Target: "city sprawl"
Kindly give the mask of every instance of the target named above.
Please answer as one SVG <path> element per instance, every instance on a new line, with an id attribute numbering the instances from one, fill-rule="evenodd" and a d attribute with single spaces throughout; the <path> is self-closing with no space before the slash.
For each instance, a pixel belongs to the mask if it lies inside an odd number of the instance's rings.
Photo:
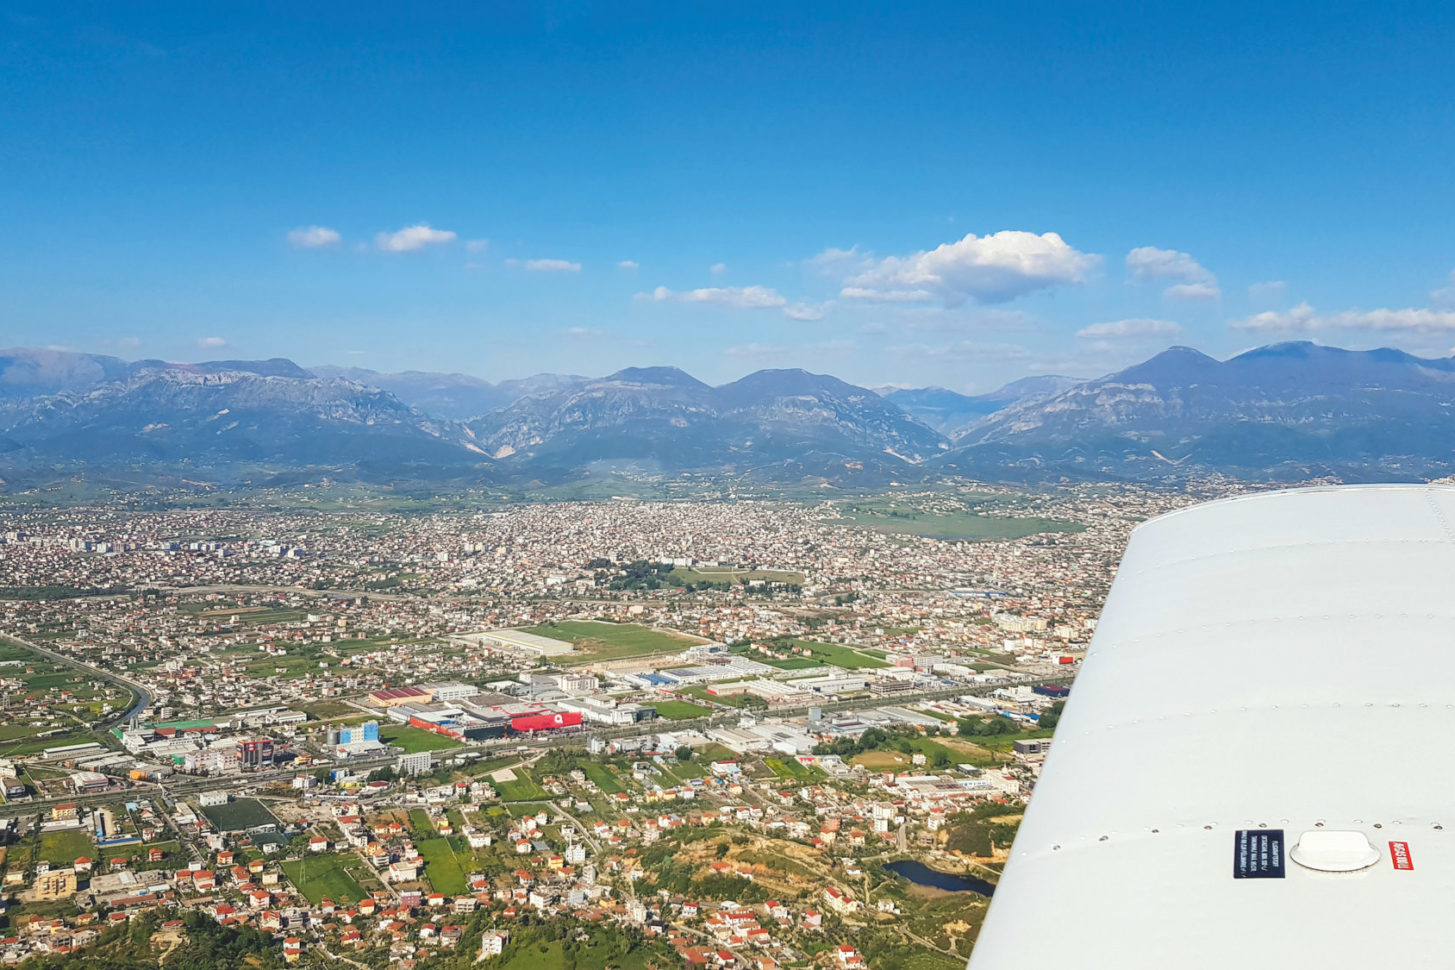
<path id="1" fill-rule="evenodd" d="M 277 503 L 290 511 L 132 501 L 86 506 L 11 505 L 0 522 L 0 834 L 3 838 L 3 963 L 105 947 L 140 932 L 160 955 L 224 929 L 257 959 L 310 965 L 560 967 L 797 967 L 953 970 L 964 965 L 1129 533 L 1139 521 L 1234 489 L 1211 484 L 1175 492 L 1122 488 L 900 490 L 858 499 L 435 503 L 405 510 L 368 496 Z"/>

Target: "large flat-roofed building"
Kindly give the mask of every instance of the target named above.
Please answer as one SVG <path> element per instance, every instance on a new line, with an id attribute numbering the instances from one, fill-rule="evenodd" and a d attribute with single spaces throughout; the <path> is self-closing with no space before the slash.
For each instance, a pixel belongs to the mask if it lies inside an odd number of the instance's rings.
<path id="1" fill-rule="evenodd" d="M 556 656 L 573 652 L 574 646 L 568 641 L 554 639 L 516 630 L 496 630 L 475 635 L 487 646 L 494 646 L 538 656 Z"/>
<path id="2" fill-rule="evenodd" d="M 1134 531 L 972 956 L 970 970 L 1060 966 L 1089 970 L 1446 967 L 1455 959 L 1455 926 L 1445 912 L 1455 881 L 1455 762 L 1430 745 L 1390 743 L 1394 738 L 1446 738 L 1455 733 L 1455 669 L 1449 658 L 1455 603 L 1455 489 L 1435 486 L 1365 486 L 1266 493 L 1209 503 L 1153 519 Z"/>
<path id="3" fill-rule="evenodd" d="M 381 708 L 388 708 L 400 705 L 414 703 L 428 703 L 433 699 L 433 695 L 429 690 L 416 687 L 397 687 L 375 690 L 369 694 L 370 703 Z"/>

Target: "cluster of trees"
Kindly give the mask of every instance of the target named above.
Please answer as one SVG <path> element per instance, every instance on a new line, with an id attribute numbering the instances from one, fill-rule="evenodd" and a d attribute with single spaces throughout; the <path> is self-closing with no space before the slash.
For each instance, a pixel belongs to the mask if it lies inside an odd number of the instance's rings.
<path id="1" fill-rule="evenodd" d="M 1059 719 L 1064 709 L 1065 704 L 1065 700 L 1058 700 L 1052 704 L 1048 710 L 1041 715 L 1038 721 L 1038 727 L 1042 729 L 1054 730 L 1059 723 Z"/>
<path id="2" fill-rule="evenodd" d="M 1008 847 L 1013 840 L 1020 822 L 1019 810 L 999 803 L 986 802 L 971 810 L 958 813 L 948 820 L 946 848 L 951 851 L 984 858 L 992 856 L 994 849 Z"/>
<path id="3" fill-rule="evenodd" d="M 623 566 L 620 574 L 610 578 L 607 587 L 612 590 L 651 590 L 680 585 L 669 580 L 674 567 L 668 563 L 639 560 Z"/>
<path id="4" fill-rule="evenodd" d="M 128 593 L 125 587 L 82 587 L 65 584 L 46 584 L 26 586 L 0 586 L 0 599 L 6 599 L 26 601 L 48 601 L 74 598 L 107 596 Z"/>
<path id="5" fill-rule="evenodd" d="M 996 715 L 985 719 L 974 717 L 961 718 L 957 721 L 959 733 L 966 736 L 985 737 L 993 737 L 1018 734 L 1020 730 L 1015 723 L 1008 718 Z"/>
<path id="6" fill-rule="evenodd" d="M 887 729 L 873 727 L 866 730 L 857 738 L 842 737 L 814 746 L 813 753 L 820 755 L 835 755 L 847 759 L 867 751 L 880 750 L 891 750 L 909 754 L 917 750 L 914 742 L 922 736 L 916 728 L 906 726 Z M 936 765 L 942 767 L 951 763 L 948 755 L 941 749 L 930 756 Z M 929 729 L 924 736 L 939 736 L 939 729 Z"/>

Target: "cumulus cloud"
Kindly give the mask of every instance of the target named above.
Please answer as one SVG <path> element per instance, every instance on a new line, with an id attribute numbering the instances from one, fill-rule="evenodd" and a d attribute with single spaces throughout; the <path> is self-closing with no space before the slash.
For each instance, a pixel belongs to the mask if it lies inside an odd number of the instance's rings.
<path id="1" fill-rule="evenodd" d="M 544 258 L 523 260 L 513 259 L 508 259 L 505 265 L 533 272 L 580 272 L 583 264 L 562 259 Z"/>
<path id="2" fill-rule="evenodd" d="M 1182 283 L 1168 287 L 1164 292 L 1164 296 L 1170 299 L 1186 301 L 1214 301 L 1221 298 L 1221 291 L 1217 283 Z"/>
<path id="3" fill-rule="evenodd" d="M 617 263 L 617 267 L 622 270 L 629 271 L 636 271 L 639 267 L 639 263 L 633 260 L 622 260 Z"/>
<path id="4" fill-rule="evenodd" d="M 1131 249 L 1125 259 L 1127 267 L 1133 278 L 1139 281 L 1172 281 L 1188 283 L 1208 283 L 1214 280 L 1213 275 L 1202 266 L 1188 253 L 1169 249 L 1161 249 L 1150 245 Z"/>
<path id="5" fill-rule="evenodd" d="M 709 270 L 713 275 L 721 275 L 727 271 L 727 265 L 722 262 L 717 262 L 710 267 Z"/>
<path id="6" fill-rule="evenodd" d="M 1363 330 L 1377 332 L 1443 332 L 1455 330 L 1455 311 L 1421 308 L 1349 310 L 1323 315 L 1305 302 L 1288 310 L 1263 312 L 1231 324 L 1236 329 L 1259 332 L 1303 333 L 1324 330 Z"/>
<path id="7" fill-rule="evenodd" d="M 202 349 L 217 349 L 225 347 L 229 344 L 224 338 L 217 336 L 209 336 L 197 339 L 197 346 Z"/>
<path id="8" fill-rule="evenodd" d="M 787 306 L 788 300 L 772 288 L 755 285 L 743 287 L 722 287 L 702 288 L 685 291 L 674 291 L 660 285 L 650 293 L 638 294 L 638 298 L 658 302 L 674 302 L 701 303 L 729 307 L 751 309 L 782 308 Z"/>
<path id="9" fill-rule="evenodd" d="M 324 248 L 338 245 L 341 241 L 341 234 L 332 228 L 315 225 L 310 225 L 305 227 L 299 227 L 292 230 L 287 234 L 287 239 L 290 244 L 299 248 Z"/>
<path id="10" fill-rule="evenodd" d="M 446 244 L 455 240 L 458 235 L 452 231 L 435 229 L 422 223 L 401 229 L 393 233 L 378 233 L 375 237 L 375 244 L 379 250 L 389 252 L 401 252 L 416 251 L 432 245 Z"/>
<path id="11" fill-rule="evenodd" d="M 489 239 L 473 239 L 466 242 L 466 248 L 469 253 L 474 254 L 478 254 L 487 252 L 489 248 Z"/>
<path id="12" fill-rule="evenodd" d="M 1055 233 L 1036 234 L 1023 231 L 1007 230 L 984 236 L 969 234 L 957 241 L 906 256 L 877 259 L 853 250 L 828 250 L 811 260 L 816 266 L 846 272 L 841 297 L 872 302 L 926 302 L 936 299 L 951 307 L 970 301 L 985 303 L 1004 302 L 1033 291 L 1082 282 L 1101 257 L 1076 250 Z"/>
<path id="13" fill-rule="evenodd" d="M 1132 340 L 1174 337 L 1182 333 L 1182 327 L 1175 321 L 1145 318 L 1131 318 L 1127 319 L 1094 323 L 1075 332 L 1078 338 L 1098 340 Z"/>

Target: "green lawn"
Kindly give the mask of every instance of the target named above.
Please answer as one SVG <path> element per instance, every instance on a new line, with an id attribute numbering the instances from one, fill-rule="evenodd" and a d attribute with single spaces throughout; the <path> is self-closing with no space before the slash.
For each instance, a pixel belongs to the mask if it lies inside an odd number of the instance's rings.
<path id="1" fill-rule="evenodd" d="M 706 582 L 716 586 L 727 587 L 740 584 L 744 580 L 752 581 L 759 580 L 771 583 L 798 585 L 803 584 L 804 576 L 800 573 L 785 571 L 751 569 L 677 567 L 671 572 L 671 577 L 679 582 L 698 584 Z"/>
<path id="2" fill-rule="evenodd" d="M 81 856 L 87 856 L 96 861 L 99 857 L 98 851 L 86 831 L 81 829 L 45 832 L 41 834 L 39 858 L 57 867 L 73 865 L 75 859 Z"/>
<path id="3" fill-rule="evenodd" d="M 671 720 L 682 720 L 700 717 L 711 713 L 710 708 L 686 701 L 675 700 L 652 703 L 660 717 Z"/>
<path id="4" fill-rule="evenodd" d="M 584 772 L 600 791 L 607 794 L 615 794 L 624 790 L 614 773 L 603 764 L 596 762 L 586 762 L 580 766 Z"/>
<path id="5" fill-rule="evenodd" d="M 707 642 L 699 638 L 657 630 L 634 624 L 622 624 L 593 621 L 562 621 L 557 623 L 525 628 L 521 632 L 571 642 L 579 655 L 588 660 L 612 660 L 649 654 L 679 652 L 695 644 Z"/>
<path id="6" fill-rule="evenodd" d="M 352 855 L 330 854 L 311 854 L 301 859 L 283 862 L 281 868 L 291 883 L 315 905 L 326 896 L 337 902 L 357 902 L 367 895 L 348 870 L 362 866 L 359 860 Z"/>
<path id="7" fill-rule="evenodd" d="M 385 743 L 399 747 L 408 753 L 448 749 L 460 746 L 461 742 L 429 730 L 406 725 L 380 724 L 380 739 Z"/>
<path id="8" fill-rule="evenodd" d="M 878 668 L 889 667 L 888 663 L 846 646 L 803 639 L 792 639 L 790 643 L 809 650 L 811 658 L 845 669 Z"/>
<path id="9" fill-rule="evenodd" d="M 463 841 L 444 838 L 432 838 L 416 842 L 416 846 L 426 863 L 425 873 L 435 891 L 451 895 L 464 893 L 467 889 L 466 874 L 462 859 L 471 859 L 470 854 Z M 458 841 L 460 845 L 451 844 Z"/>

